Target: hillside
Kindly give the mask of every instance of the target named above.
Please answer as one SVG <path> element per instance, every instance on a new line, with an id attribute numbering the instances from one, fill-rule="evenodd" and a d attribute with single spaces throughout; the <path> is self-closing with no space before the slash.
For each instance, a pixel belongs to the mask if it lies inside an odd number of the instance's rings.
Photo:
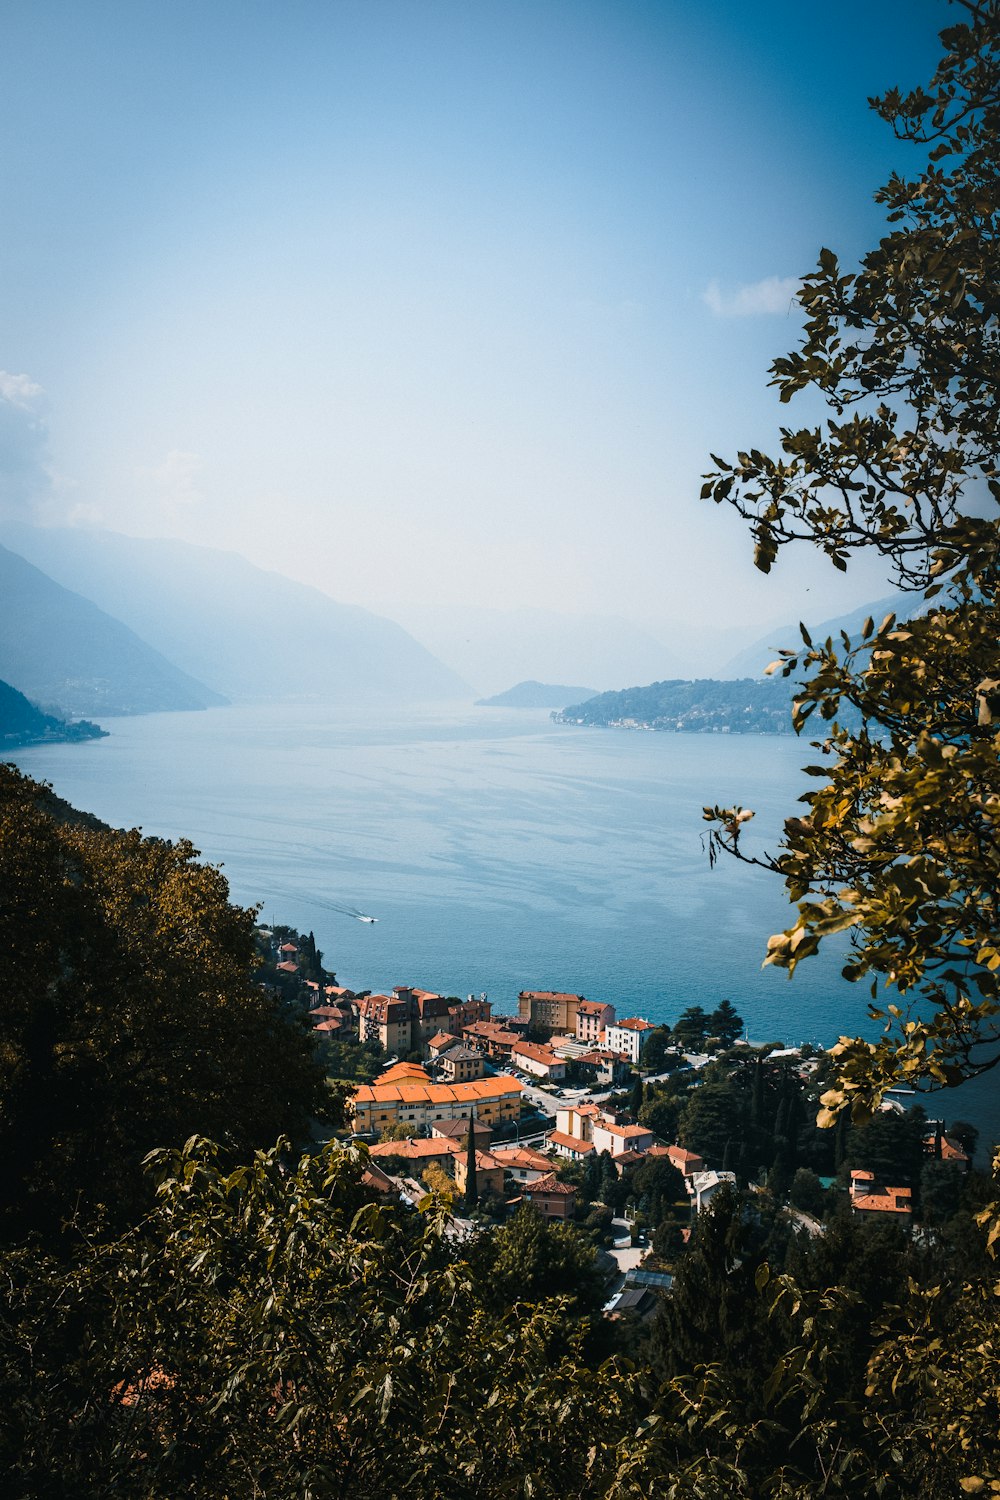
<path id="1" fill-rule="evenodd" d="M 344 605 L 319 590 L 255 566 L 238 555 L 176 541 L 133 538 L 107 531 L 42 529 L 13 524 L 7 528 L 10 543 L 57 581 L 108 610 L 187 673 L 208 682 L 231 699 L 254 700 L 321 696 L 350 702 L 380 700 L 402 702 L 470 696 L 467 685 L 397 624 L 361 608 Z"/>
<path id="2" fill-rule="evenodd" d="M 494 696 L 477 700 L 476 706 L 520 708 L 561 708 L 572 702 L 581 702 L 595 695 L 596 689 L 555 685 L 529 680 L 518 683 L 507 691 Z"/>
<path id="3" fill-rule="evenodd" d="M 202 709 L 226 701 L 221 695 L 182 671 L 122 623 L 85 598 L 65 588 L 17 554 L 0 545 L 0 677 L 32 700 L 70 716 L 94 714 L 124 715 L 173 710 Z"/>
<path id="4" fill-rule="evenodd" d="M 760 677 L 769 663 L 776 658 L 779 649 L 793 649 L 801 643 L 800 626 L 796 623 L 776 627 L 728 660 L 722 669 L 726 679 L 750 676 Z M 825 620 L 814 626 L 810 621 L 806 622 L 815 640 L 822 640 L 829 636 L 838 636 L 843 630 L 852 638 L 859 636 L 864 621 L 870 615 L 877 623 L 891 612 L 898 613 L 902 619 L 913 613 L 919 602 L 912 597 L 894 594 L 859 607 L 841 616 Z"/>
<path id="5" fill-rule="evenodd" d="M 105 731 L 87 719 L 73 723 L 42 712 L 21 693 L 6 682 L 0 680 L 0 751 L 42 743 L 76 742 L 107 736 Z"/>
<path id="6" fill-rule="evenodd" d="M 678 732 L 791 733 L 790 706 L 791 684 L 780 677 L 757 680 L 745 678 L 734 681 L 672 679 L 597 696 L 552 715 L 557 722 L 593 726 L 634 728 Z"/>

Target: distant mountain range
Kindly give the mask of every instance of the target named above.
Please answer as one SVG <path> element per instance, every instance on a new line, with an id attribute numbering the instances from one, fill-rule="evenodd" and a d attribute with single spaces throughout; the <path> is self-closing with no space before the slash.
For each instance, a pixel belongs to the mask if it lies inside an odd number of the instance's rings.
<path id="1" fill-rule="evenodd" d="M 410 606 L 382 604 L 384 611 L 417 637 L 483 696 L 499 693 L 509 684 L 531 679 L 552 683 L 591 682 L 604 690 L 626 681 L 639 682 L 685 671 L 685 664 L 667 645 L 634 623 L 614 615 L 588 614 L 569 616 L 541 607 L 504 610 L 482 607 L 428 605 Z"/>
<path id="2" fill-rule="evenodd" d="M 0 635 L 10 648 L 0 661 L 10 680 L 34 697 L 70 705 L 77 711 L 144 712 L 153 708 L 200 707 L 209 702 L 320 697 L 354 703 L 381 699 L 400 703 L 471 696 L 469 687 L 397 624 L 362 609 L 341 604 L 319 590 L 255 566 L 234 554 L 175 541 L 138 539 L 100 530 L 44 529 L 12 523 L 4 528 L 7 543 L 52 580 L 108 614 L 177 675 L 178 688 L 169 693 L 158 676 L 140 701 L 132 669 L 114 708 L 102 699 L 95 682 L 88 691 L 71 685 L 86 674 L 75 666 L 56 672 L 64 638 L 57 632 L 44 670 L 44 694 L 38 689 L 39 671 L 20 660 L 27 644 L 18 636 L 11 642 L 12 618 L 0 614 Z M 180 682 L 186 683 L 189 702 L 176 701 Z"/>
<path id="3" fill-rule="evenodd" d="M 82 741 L 106 736 L 106 731 L 86 719 L 70 723 L 53 715 L 45 714 L 8 683 L 0 680 L 0 751 L 38 744 Z"/>
<path id="4" fill-rule="evenodd" d="M 729 659 L 721 669 L 720 676 L 726 679 L 762 676 L 767 666 L 776 659 L 779 649 L 794 649 L 802 643 L 798 623 L 775 628 Z M 816 624 L 806 620 L 807 627 L 815 640 L 822 640 L 829 636 L 837 637 L 842 629 L 852 638 L 860 635 L 861 628 L 867 616 L 872 616 L 877 624 L 891 611 L 903 618 L 914 612 L 920 603 L 919 597 L 894 594 L 865 605 L 848 613 Z"/>
<path id="5" fill-rule="evenodd" d="M 476 700 L 476 706 L 520 708 L 562 708 L 568 703 L 594 697 L 595 689 L 544 684 L 530 679 L 520 683 L 503 693 L 491 697 Z"/>
<path id="6" fill-rule="evenodd" d="M 0 677 L 35 703 L 69 716 L 96 714 L 137 714 L 166 709 L 198 709 L 225 702 L 224 697 L 179 669 L 127 627 L 86 598 L 63 587 L 19 555 L 0 546 Z"/>

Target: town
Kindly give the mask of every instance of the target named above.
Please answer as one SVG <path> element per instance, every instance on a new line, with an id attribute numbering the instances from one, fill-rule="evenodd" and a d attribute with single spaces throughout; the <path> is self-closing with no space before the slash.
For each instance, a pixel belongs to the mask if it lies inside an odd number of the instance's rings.
<path id="1" fill-rule="evenodd" d="M 450 1203 L 460 1229 L 498 1224 L 527 1206 L 549 1223 L 574 1223 L 590 1237 L 606 1280 L 608 1314 L 650 1316 L 690 1238 L 695 1217 L 725 1188 L 769 1193 L 798 1230 L 821 1236 L 831 1216 L 892 1222 L 911 1234 L 929 1233 L 958 1208 L 976 1145 L 976 1129 L 967 1123 L 934 1121 L 898 1091 L 889 1095 L 878 1118 L 856 1130 L 842 1113 L 836 1130 L 818 1130 L 814 1123 L 830 1060 L 821 1048 L 748 1043 L 742 1017 L 727 999 L 712 1012 L 690 1005 L 670 1028 L 637 1016 L 617 1017 L 615 1005 L 576 993 L 522 990 L 515 1013 L 495 1015 L 487 995 L 449 996 L 410 985 L 395 985 L 390 995 L 352 991 L 325 970 L 313 938 L 283 927 L 257 929 L 263 977 L 304 1009 L 344 1100 L 342 1139 L 366 1145 L 368 1186 L 416 1206 L 434 1192 Z"/>

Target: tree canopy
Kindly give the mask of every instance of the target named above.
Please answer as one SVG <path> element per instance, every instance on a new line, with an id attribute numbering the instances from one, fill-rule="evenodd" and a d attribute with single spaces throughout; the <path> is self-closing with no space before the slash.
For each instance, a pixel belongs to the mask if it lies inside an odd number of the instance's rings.
<path id="1" fill-rule="evenodd" d="M 708 808 L 714 851 L 725 849 L 780 871 L 798 913 L 787 930 L 770 938 L 766 961 L 791 971 L 833 934 L 848 932 L 852 949 L 844 974 L 871 984 L 874 1016 L 887 1024 L 882 1040 L 841 1039 L 838 1079 L 825 1100 L 827 1110 L 871 1111 L 887 1087 L 902 1078 L 928 1088 L 953 1084 L 1000 1061 L 1000 863 L 997 834 L 1000 807 L 1000 462 L 998 458 L 1000 130 L 1000 14 L 996 4 L 967 2 L 957 23 L 942 33 L 944 55 L 928 89 L 889 90 L 873 107 L 918 154 L 911 176 L 894 175 L 877 196 L 886 209 L 889 231 L 855 271 L 826 248 L 798 294 L 806 319 L 800 347 L 772 365 L 773 382 L 783 403 L 805 390 L 821 396 L 830 414 L 818 427 L 782 428 L 780 458 L 753 450 L 714 464 L 702 496 L 733 506 L 751 524 L 757 565 L 766 572 L 793 542 L 811 542 L 843 570 L 855 551 L 876 550 L 916 599 L 909 620 L 867 621 L 859 639 L 813 641 L 803 626 L 801 647 L 786 649 L 774 669 L 801 674 L 794 707 L 795 728 L 823 722 L 818 762 L 808 770 L 821 784 L 805 796 L 806 812 L 786 820 L 780 852 L 773 858 L 745 853 L 747 810 Z M 844 727 L 848 708 L 860 715 L 860 729 Z"/>

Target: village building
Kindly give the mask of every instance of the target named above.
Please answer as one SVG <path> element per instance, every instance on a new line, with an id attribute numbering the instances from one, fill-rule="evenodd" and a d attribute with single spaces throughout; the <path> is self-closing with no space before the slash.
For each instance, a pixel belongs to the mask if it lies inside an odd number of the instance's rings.
<path id="1" fill-rule="evenodd" d="M 475 1149 L 476 1177 L 475 1187 L 478 1198 L 488 1191 L 499 1197 L 503 1196 L 504 1170 L 501 1163 L 490 1151 Z M 466 1195 L 468 1190 L 467 1177 L 467 1151 L 459 1148 L 453 1158 L 453 1168 L 457 1192 L 461 1195 Z"/>
<path id="2" fill-rule="evenodd" d="M 934 1159 L 953 1163 L 967 1173 L 971 1166 L 970 1157 L 958 1141 L 948 1136 L 940 1125 L 931 1130 L 923 1139 L 923 1149 L 926 1154 Z"/>
<path id="3" fill-rule="evenodd" d="M 570 1185 L 559 1180 L 554 1173 L 550 1174 L 524 1186 L 520 1195 L 521 1201 L 530 1204 L 547 1220 L 566 1220 L 572 1217 L 576 1201 L 576 1190 Z"/>
<path id="4" fill-rule="evenodd" d="M 359 1003 L 359 1037 L 362 1042 L 376 1042 L 388 1053 L 406 1053 L 410 1051 L 410 1018 L 408 1005 L 399 999 L 379 994 L 363 997 Z"/>
<path id="5" fill-rule="evenodd" d="M 517 1183 L 531 1183 L 552 1173 L 552 1162 L 540 1152 L 529 1147 L 516 1144 L 494 1146 L 491 1153 L 503 1165 L 505 1176 Z"/>
<path id="6" fill-rule="evenodd" d="M 855 1170 L 851 1172 L 850 1199 L 852 1212 L 860 1217 L 891 1216 L 906 1226 L 910 1224 L 913 1215 L 912 1190 L 908 1187 L 879 1186 L 874 1173 L 864 1170 Z"/>
<path id="7" fill-rule="evenodd" d="M 460 1037 L 445 1031 L 438 1031 L 427 1043 L 428 1058 L 432 1062 L 436 1061 L 450 1048 L 460 1045 Z"/>
<path id="8" fill-rule="evenodd" d="M 351 1102 L 355 1131 L 380 1131 L 389 1125 L 403 1124 L 415 1130 L 441 1120 L 473 1116 L 493 1128 L 518 1119 L 520 1114 L 522 1086 L 518 1079 L 505 1075 L 452 1084 L 433 1083 L 425 1070 L 421 1069 L 422 1078 L 388 1083 L 384 1077 L 372 1084 L 358 1086 Z"/>
<path id="9" fill-rule="evenodd" d="M 438 1065 L 441 1076 L 448 1082 L 457 1083 L 481 1078 L 486 1070 L 482 1054 L 475 1049 L 458 1044 L 441 1053 Z"/>
<path id="10" fill-rule="evenodd" d="M 607 1026 L 605 1033 L 605 1045 L 609 1050 L 621 1053 L 628 1057 L 634 1065 L 638 1065 L 645 1042 L 650 1032 L 655 1029 L 652 1023 L 641 1018 L 631 1017 Z"/>
<path id="11" fill-rule="evenodd" d="M 603 1002 L 582 1000 L 576 1009 L 575 1022 L 575 1037 L 582 1042 L 597 1046 L 605 1029 L 615 1021 L 615 1006 Z"/>
<path id="12" fill-rule="evenodd" d="M 592 1123 L 590 1138 L 597 1153 L 608 1152 L 613 1158 L 626 1153 L 646 1153 L 654 1143 L 656 1137 L 648 1128 L 637 1124 L 619 1124 L 610 1119 L 604 1117 Z"/>
<path id="13" fill-rule="evenodd" d="M 460 1035 L 465 1026 L 478 1021 L 490 1021 L 492 1008 L 491 1003 L 483 994 L 478 999 L 471 994 L 466 1001 L 452 1001 L 449 1007 L 449 1030 L 456 1035 Z"/>
<path id="14" fill-rule="evenodd" d="M 519 1032 L 508 1029 L 501 1021 L 477 1021 L 463 1027 L 462 1038 L 469 1045 L 483 1052 L 494 1061 L 504 1063 L 510 1060 L 513 1049 L 522 1039 Z"/>
<path id="15" fill-rule="evenodd" d="M 456 1142 L 446 1138 L 432 1137 L 428 1138 L 411 1138 L 406 1140 L 381 1142 L 370 1147 L 370 1157 L 384 1168 L 387 1160 L 394 1159 L 406 1163 L 409 1174 L 419 1173 L 433 1161 L 449 1172 L 453 1172 L 453 1160 L 460 1148 Z"/>
<path id="16" fill-rule="evenodd" d="M 689 1151 L 678 1145 L 672 1145 L 663 1147 L 654 1145 L 650 1151 L 650 1155 L 665 1155 L 686 1179 L 705 1170 L 705 1163 L 703 1158 L 697 1153 Z"/>
<path id="17" fill-rule="evenodd" d="M 685 1180 L 689 1195 L 692 1199 L 692 1206 L 697 1213 L 708 1207 L 714 1197 L 727 1183 L 735 1189 L 736 1183 L 735 1173 L 728 1171 L 719 1172 L 711 1170 L 694 1173 Z"/>
<path id="18" fill-rule="evenodd" d="M 468 1116 L 461 1118 L 439 1119 L 432 1122 L 429 1127 L 430 1137 L 449 1140 L 463 1144 L 467 1141 L 470 1120 Z M 488 1148 L 492 1135 L 492 1127 L 481 1120 L 473 1118 L 471 1122 L 477 1147 Z"/>
<path id="19" fill-rule="evenodd" d="M 564 1079 L 566 1072 L 566 1063 L 554 1053 L 549 1046 L 522 1041 L 518 1041 L 511 1049 L 511 1064 L 539 1078 L 557 1080 Z"/>
<path id="20" fill-rule="evenodd" d="M 519 994 L 519 1018 L 531 1024 L 545 1026 L 555 1031 L 576 1034 L 576 1013 L 585 998 L 581 995 L 558 992 L 540 992 L 524 991 Z"/>

